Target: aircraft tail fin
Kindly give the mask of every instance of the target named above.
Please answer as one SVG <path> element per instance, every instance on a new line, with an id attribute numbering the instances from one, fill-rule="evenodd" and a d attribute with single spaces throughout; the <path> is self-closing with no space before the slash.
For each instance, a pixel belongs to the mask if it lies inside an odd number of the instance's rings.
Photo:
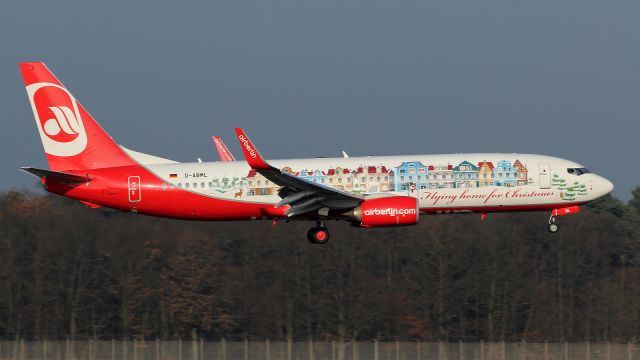
<path id="1" fill-rule="evenodd" d="M 97 122 L 42 62 L 25 62 L 19 64 L 26 89 L 49 165 L 50 169 L 54 171 L 67 170 L 82 170 L 109 167 L 135 165 L 135 161 L 124 152 L 102 128 Z"/>

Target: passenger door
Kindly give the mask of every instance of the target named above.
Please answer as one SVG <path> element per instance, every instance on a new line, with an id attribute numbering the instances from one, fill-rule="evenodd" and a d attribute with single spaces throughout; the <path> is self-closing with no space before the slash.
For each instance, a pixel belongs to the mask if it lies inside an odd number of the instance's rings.
<path id="1" fill-rule="evenodd" d="M 541 189 L 549 189 L 551 186 L 550 165 L 547 163 L 540 163 L 539 166 L 539 180 L 540 184 L 539 184 Z"/>

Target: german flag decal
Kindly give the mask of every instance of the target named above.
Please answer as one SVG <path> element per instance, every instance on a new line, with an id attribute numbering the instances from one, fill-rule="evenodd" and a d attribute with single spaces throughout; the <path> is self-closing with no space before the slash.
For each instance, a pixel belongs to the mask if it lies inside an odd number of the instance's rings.
<path id="1" fill-rule="evenodd" d="M 173 178 L 177 178 L 179 176 L 177 174 L 173 173 L 174 174 L 169 174 L 169 177 L 173 179 Z"/>

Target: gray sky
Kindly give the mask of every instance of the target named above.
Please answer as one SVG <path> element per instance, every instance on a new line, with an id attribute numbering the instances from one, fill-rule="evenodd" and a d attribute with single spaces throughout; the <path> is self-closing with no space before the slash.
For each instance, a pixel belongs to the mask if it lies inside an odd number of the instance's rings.
<path id="1" fill-rule="evenodd" d="M 20 60 L 44 61 L 102 125 L 121 144 L 140 151 L 182 161 L 218 159 L 209 136 L 220 134 L 236 155 L 241 153 L 233 135 L 233 126 L 244 126 L 267 158 L 335 156 L 344 148 L 351 156 L 464 152 L 514 152 L 547 154 L 575 160 L 615 182 L 615 196 L 628 200 L 630 190 L 640 184 L 640 171 L 635 165 L 638 146 L 640 103 L 640 2 L 636 0 L 436 1 L 323 0 L 147 1 L 47 1 L 11 0 L 0 3 L 0 94 L 3 126 L 0 135 L 0 190 L 34 188 L 34 178 L 17 170 L 18 166 L 47 166 L 17 65 Z"/>

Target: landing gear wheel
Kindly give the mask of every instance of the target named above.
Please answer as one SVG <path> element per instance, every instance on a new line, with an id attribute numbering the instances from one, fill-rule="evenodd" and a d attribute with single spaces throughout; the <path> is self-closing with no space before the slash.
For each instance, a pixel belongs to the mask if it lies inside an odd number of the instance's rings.
<path id="1" fill-rule="evenodd" d="M 551 233 L 555 233 L 559 230 L 559 226 L 556 223 L 556 218 L 555 216 L 551 216 L 549 220 L 548 231 Z"/>
<path id="2" fill-rule="evenodd" d="M 308 240 L 312 243 L 317 244 L 322 244 L 326 243 L 330 239 L 330 235 L 328 229 L 325 227 L 319 226 L 315 226 L 310 229 L 307 235 Z"/>

